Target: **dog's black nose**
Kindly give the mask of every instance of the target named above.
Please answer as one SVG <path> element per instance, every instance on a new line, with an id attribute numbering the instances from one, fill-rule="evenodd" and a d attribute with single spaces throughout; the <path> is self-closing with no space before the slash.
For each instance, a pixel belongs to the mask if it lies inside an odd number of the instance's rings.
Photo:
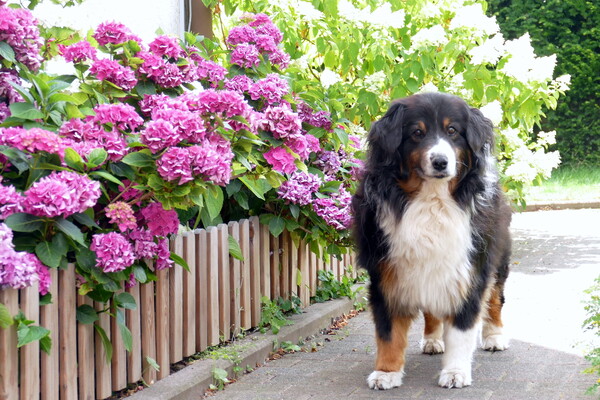
<path id="1" fill-rule="evenodd" d="M 444 171 L 448 165 L 448 158 L 444 155 L 434 155 L 432 158 L 432 165 L 435 170 L 440 171 Z"/>

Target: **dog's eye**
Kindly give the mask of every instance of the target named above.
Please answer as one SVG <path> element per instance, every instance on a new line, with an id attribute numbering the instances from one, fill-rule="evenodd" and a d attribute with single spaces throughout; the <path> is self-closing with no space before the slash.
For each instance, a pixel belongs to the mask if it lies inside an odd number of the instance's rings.
<path id="1" fill-rule="evenodd" d="M 417 129 L 413 131 L 412 135 L 418 138 L 421 138 L 425 136 L 425 134 L 421 129 Z"/>
<path id="2" fill-rule="evenodd" d="M 459 132 L 453 127 L 451 125 L 447 130 L 447 132 L 449 136 L 453 136 Z"/>

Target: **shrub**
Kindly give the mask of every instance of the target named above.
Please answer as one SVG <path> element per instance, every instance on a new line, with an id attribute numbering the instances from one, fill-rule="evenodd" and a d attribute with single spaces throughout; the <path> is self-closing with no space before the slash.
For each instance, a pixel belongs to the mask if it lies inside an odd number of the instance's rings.
<path id="1" fill-rule="evenodd" d="M 600 124 L 598 104 L 598 93 L 600 89 L 600 78 L 597 72 L 600 68 L 600 32 L 597 27 L 600 23 L 600 8 L 596 2 L 572 0 L 553 0 L 541 2 L 533 0 L 521 1 L 497 0 L 488 0 L 490 6 L 488 13 L 496 16 L 503 32 L 511 39 L 530 32 L 533 47 L 542 55 L 556 54 L 557 60 L 556 74 L 571 74 L 571 89 L 559 103 L 558 108 L 547 112 L 547 119 L 543 121 L 542 129 L 557 131 L 557 142 L 556 146 L 565 162 L 578 164 L 583 162 L 597 165 L 600 161 Z"/>

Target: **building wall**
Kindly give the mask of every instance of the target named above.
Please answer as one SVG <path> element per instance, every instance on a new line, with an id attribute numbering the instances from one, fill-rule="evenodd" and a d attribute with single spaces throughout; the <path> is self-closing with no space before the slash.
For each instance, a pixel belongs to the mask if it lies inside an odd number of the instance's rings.
<path id="1" fill-rule="evenodd" d="M 85 31 L 96 28 L 101 22 L 112 21 L 121 22 L 130 28 L 132 32 L 147 42 L 156 36 L 156 31 L 160 28 L 164 33 L 169 34 L 181 35 L 183 31 L 183 4 L 183 0 L 85 0 L 82 4 L 71 7 L 63 8 L 46 0 L 41 3 L 33 12 L 40 22 L 47 26 L 65 26 Z"/>

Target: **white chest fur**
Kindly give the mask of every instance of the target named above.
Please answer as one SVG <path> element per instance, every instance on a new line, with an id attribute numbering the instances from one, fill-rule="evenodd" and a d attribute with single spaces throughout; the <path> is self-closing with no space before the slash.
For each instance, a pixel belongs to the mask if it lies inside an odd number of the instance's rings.
<path id="1" fill-rule="evenodd" d="M 417 195 L 409 203 L 401 219 L 397 219 L 388 206 L 384 206 L 378 215 L 379 223 L 386 236 L 390 251 L 387 263 L 392 270 L 389 278 L 394 278 L 393 286 L 388 288 L 387 294 L 390 308 L 397 310 L 401 308 L 414 314 L 419 309 L 440 317 L 454 314 L 465 299 L 470 284 L 471 268 L 469 257 L 472 247 L 470 213 L 461 209 L 448 192 L 448 183 L 443 181 L 426 181 Z"/>

